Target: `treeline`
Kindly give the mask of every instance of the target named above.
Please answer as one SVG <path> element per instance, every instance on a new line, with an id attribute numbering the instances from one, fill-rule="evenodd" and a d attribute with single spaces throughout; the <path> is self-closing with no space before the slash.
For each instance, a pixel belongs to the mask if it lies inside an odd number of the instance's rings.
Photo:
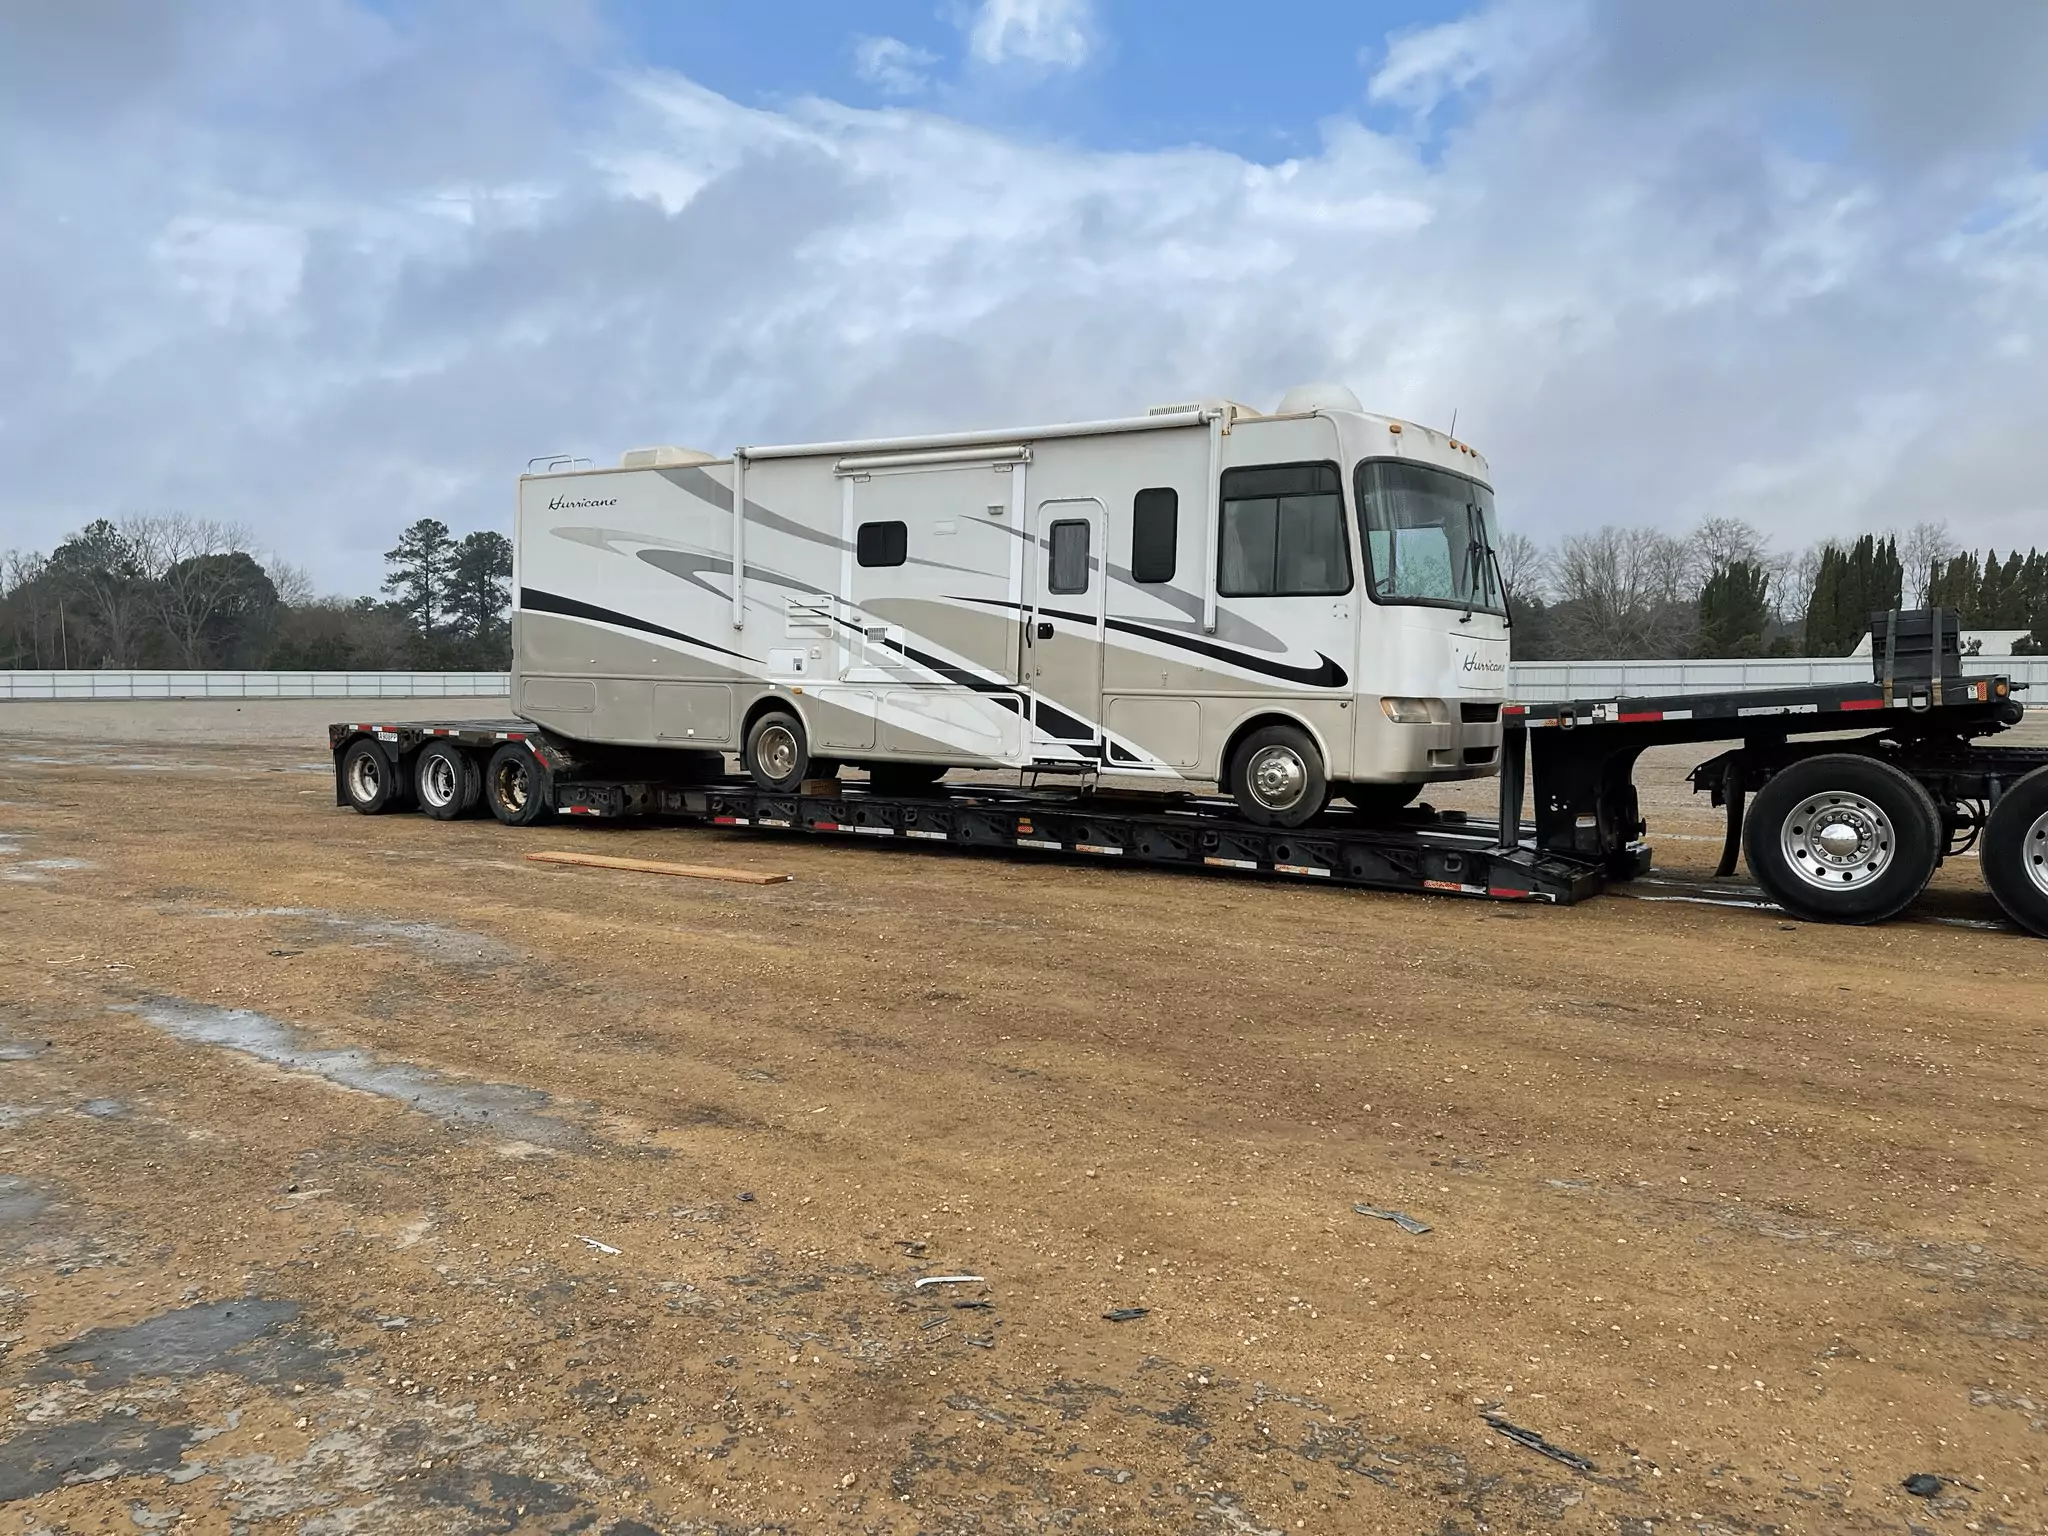
<path id="1" fill-rule="evenodd" d="M 0 667 L 15 669 L 149 668 L 251 670 L 504 670 L 510 663 L 511 541 L 497 532 L 474 532 L 457 540 L 442 522 L 427 518 L 410 526 L 386 556 L 387 574 L 380 597 L 319 597 L 303 570 L 258 551 L 250 531 L 239 525 L 176 515 L 95 521 L 46 554 L 13 552 L 0 559 Z"/>
<path id="2" fill-rule="evenodd" d="M 1936 605 L 1958 611 L 1965 630 L 2027 631 L 2013 649 L 2023 654 L 2048 654 L 2048 555 L 2038 551 L 1976 554 L 1958 549 L 1944 524 L 1924 522 L 1901 534 L 1866 535 L 1850 543 L 1827 541 L 1795 553 L 1772 550 L 1766 535 L 1742 520 L 1716 518 L 1680 538 L 1651 530 L 1608 527 L 1545 547 L 1518 533 L 1506 534 L 1499 549 L 1514 624 L 1513 653 L 1517 659 L 1665 659 L 1758 656 L 1844 656 L 1856 649 L 1875 610 Z"/>

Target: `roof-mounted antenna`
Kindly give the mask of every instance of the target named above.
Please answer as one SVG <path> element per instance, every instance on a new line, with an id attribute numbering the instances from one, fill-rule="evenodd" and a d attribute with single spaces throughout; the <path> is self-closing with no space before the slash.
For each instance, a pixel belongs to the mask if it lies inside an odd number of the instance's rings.
<path id="1" fill-rule="evenodd" d="M 1455 430 L 1458 412 L 1458 408 L 1454 406 L 1448 434 L 1449 438 L 1455 440 L 1456 434 Z"/>

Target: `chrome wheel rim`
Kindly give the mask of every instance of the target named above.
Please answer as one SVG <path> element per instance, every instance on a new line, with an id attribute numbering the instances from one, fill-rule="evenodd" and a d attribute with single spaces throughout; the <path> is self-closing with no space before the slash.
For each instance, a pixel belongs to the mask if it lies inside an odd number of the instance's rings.
<path id="1" fill-rule="evenodd" d="M 348 787 L 350 795 L 357 803 L 368 804 L 374 801 L 380 792 L 382 783 L 382 766 L 377 753 L 366 751 L 356 756 L 348 770 Z"/>
<path id="2" fill-rule="evenodd" d="M 776 724 L 763 729 L 756 742 L 756 756 L 763 773 L 772 780 L 779 781 L 789 778 L 795 771 L 799 755 L 799 745 L 794 732 L 787 726 Z"/>
<path id="3" fill-rule="evenodd" d="M 1300 753 L 1290 746 L 1275 744 L 1263 748 L 1255 754 L 1247 768 L 1247 785 L 1250 793 L 1260 806 L 1270 811 L 1284 811 L 1296 805 L 1305 794 L 1309 776 L 1307 766 Z"/>
<path id="4" fill-rule="evenodd" d="M 2022 865 L 2032 882 L 2044 895 L 2048 895 L 2048 813 L 2044 813 L 2034 820 L 2022 839 L 2021 848 Z"/>
<path id="5" fill-rule="evenodd" d="M 1829 791 L 1805 797 L 1786 817 L 1781 830 L 1781 849 L 1791 870 L 1807 885 L 1826 890 L 1853 890 L 1875 881 L 1890 867 L 1897 837 L 1886 812 L 1868 797 L 1845 791 Z"/>
<path id="6" fill-rule="evenodd" d="M 423 800 L 434 807 L 443 807 L 453 802 L 457 791 L 455 765 L 446 755 L 438 752 L 431 755 L 423 762 L 420 777 L 420 793 Z"/>

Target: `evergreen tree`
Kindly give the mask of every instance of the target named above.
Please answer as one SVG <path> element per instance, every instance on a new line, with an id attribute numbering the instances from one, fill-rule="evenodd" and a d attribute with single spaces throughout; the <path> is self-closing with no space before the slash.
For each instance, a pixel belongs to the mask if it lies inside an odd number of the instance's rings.
<path id="1" fill-rule="evenodd" d="M 384 556 L 390 571 L 382 588 L 423 636 L 431 638 L 440 633 L 447 621 L 456 547 L 445 524 L 435 518 L 419 519 L 403 532 L 397 546 Z"/>
<path id="2" fill-rule="evenodd" d="M 1849 654 L 1869 628 L 1872 614 L 1899 606 L 1904 576 L 1894 539 L 1864 535 L 1846 550 L 1830 545 L 1824 552 L 1805 621 L 1806 653 L 1811 656 L 1837 656 Z"/>
<path id="3" fill-rule="evenodd" d="M 454 631 L 465 641 L 474 665 L 509 664 L 509 586 L 513 565 L 512 541 L 496 531 L 480 531 L 467 534 L 454 549 L 447 605 Z"/>
<path id="4" fill-rule="evenodd" d="M 1699 599 L 1699 631 L 1694 653 L 1702 657 L 1754 656 L 1762 652 L 1765 632 L 1772 616 L 1769 600 L 1770 577 L 1758 562 L 1736 559 L 1719 566 L 1704 582 Z"/>
<path id="5" fill-rule="evenodd" d="M 1938 567 L 1929 584 L 1928 605 L 1957 612 L 1962 627 L 1974 626 L 1980 606 L 1981 574 L 1976 557 L 1967 551 L 1952 557 Z"/>

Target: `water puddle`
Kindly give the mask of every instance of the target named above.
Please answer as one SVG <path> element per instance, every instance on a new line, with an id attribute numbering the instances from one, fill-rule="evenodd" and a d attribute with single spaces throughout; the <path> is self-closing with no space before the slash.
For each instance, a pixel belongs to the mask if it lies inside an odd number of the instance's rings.
<path id="1" fill-rule="evenodd" d="M 547 1147 L 561 1147 L 581 1142 L 580 1131 L 548 1111 L 555 1101 L 545 1092 L 513 1085 L 458 1079 L 355 1047 L 329 1049 L 312 1046 L 295 1027 L 252 1010 L 218 1008 L 174 999 L 163 999 L 114 1009 L 134 1014 L 180 1040 L 230 1049 L 280 1067 L 398 1102 L 441 1121 Z"/>
<path id="2" fill-rule="evenodd" d="M 34 860 L 27 860 L 0 866 L 0 879 L 20 883 L 47 883 L 53 873 L 88 870 L 97 867 L 89 861 L 73 858 L 59 857 Z M 0 855 L 4 855 L 5 850 L 0 850 Z"/>
<path id="3" fill-rule="evenodd" d="M 400 946 L 428 958 L 456 965 L 486 965 L 516 958 L 517 950 L 487 936 L 426 921 L 410 921 L 357 917 L 320 909 L 283 907 L 252 909 L 208 909 L 197 914 L 205 918 L 237 920 L 281 917 L 355 942 L 357 947 L 374 948 Z"/>

